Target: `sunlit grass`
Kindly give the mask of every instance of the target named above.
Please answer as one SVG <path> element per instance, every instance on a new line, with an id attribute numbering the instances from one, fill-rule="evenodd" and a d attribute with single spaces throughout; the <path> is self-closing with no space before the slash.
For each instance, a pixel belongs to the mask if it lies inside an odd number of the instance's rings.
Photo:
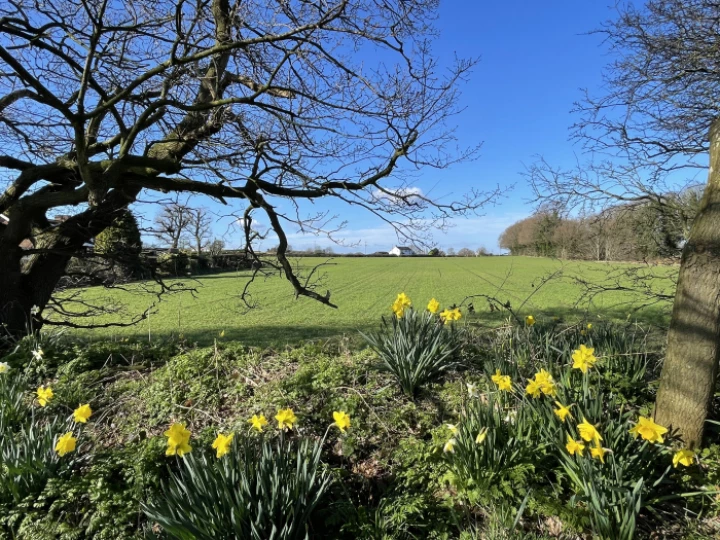
<path id="1" fill-rule="evenodd" d="M 423 308 L 433 296 L 444 306 L 461 303 L 467 296 L 485 294 L 507 302 L 522 315 L 532 314 L 536 317 L 561 317 L 571 321 L 586 318 L 638 319 L 647 322 L 664 323 L 666 314 L 657 306 L 636 312 L 635 308 L 643 303 L 641 296 L 618 292 L 607 292 L 590 302 L 581 299 L 583 289 L 572 279 L 578 276 L 591 281 L 601 281 L 616 267 L 602 263 L 568 262 L 526 257 L 481 257 L 477 258 L 336 258 L 321 268 L 322 283 L 317 284 L 318 292 L 332 291 L 331 300 L 339 306 L 335 310 L 308 298 L 295 299 L 291 285 L 275 273 L 266 277 L 258 277 L 250 288 L 254 307 L 249 310 L 239 297 L 250 276 L 248 272 L 219 274 L 181 281 L 195 290 L 169 295 L 159 302 L 148 319 L 130 328 L 93 330 L 92 337 L 161 339 L 183 334 L 188 340 L 208 343 L 225 331 L 224 339 L 233 339 L 252 345 L 282 345 L 308 339 L 346 334 L 356 336 L 358 330 L 366 330 L 377 323 L 380 315 L 390 315 L 390 306 L 396 294 L 403 291 L 411 297 L 416 308 Z M 88 289 L 85 295 L 88 300 L 105 304 L 120 302 L 125 306 L 125 317 L 142 312 L 156 300 L 154 296 L 140 292 L 131 286 L 129 291 L 109 290 L 98 288 Z M 476 313 L 465 319 L 478 324 L 497 324 L 507 313 L 490 312 L 487 299 L 477 298 L 472 300 Z M 655 279 L 657 288 L 672 289 L 672 268 L 652 268 L 653 273 L 664 277 Z M 326 259 L 298 259 L 298 264 L 305 273 Z M 116 315 L 92 321 L 96 323 L 124 318 Z"/>

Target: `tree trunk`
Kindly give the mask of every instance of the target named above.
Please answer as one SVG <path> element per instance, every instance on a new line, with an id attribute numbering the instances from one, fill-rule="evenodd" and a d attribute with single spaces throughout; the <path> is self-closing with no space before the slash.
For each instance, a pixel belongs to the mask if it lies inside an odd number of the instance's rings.
<path id="1" fill-rule="evenodd" d="M 710 130 L 710 164 L 708 181 L 698 213 L 683 251 L 668 338 L 667 354 L 662 370 L 655 411 L 655 421 L 667 427 L 677 428 L 687 446 L 696 447 L 701 445 L 704 425 L 715 387 L 718 363 L 720 359 L 720 119 L 716 119 Z"/>

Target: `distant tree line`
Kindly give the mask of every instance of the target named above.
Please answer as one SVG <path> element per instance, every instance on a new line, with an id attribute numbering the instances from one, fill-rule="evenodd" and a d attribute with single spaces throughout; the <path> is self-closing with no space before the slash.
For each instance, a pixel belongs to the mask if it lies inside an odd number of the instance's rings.
<path id="1" fill-rule="evenodd" d="M 575 218 L 562 216 L 560 212 L 552 210 L 542 210 L 529 217 L 512 224 L 499 236 L 499 246 L 514 255 L 522 255 L 605 261 L 642 261 L 678 258 L 686 241 L 702 195 L 699 189 L 688 189 L 678 193 L 672 193 L 659 197 L 657 201 L 613 206 L 591 216 Z"/>

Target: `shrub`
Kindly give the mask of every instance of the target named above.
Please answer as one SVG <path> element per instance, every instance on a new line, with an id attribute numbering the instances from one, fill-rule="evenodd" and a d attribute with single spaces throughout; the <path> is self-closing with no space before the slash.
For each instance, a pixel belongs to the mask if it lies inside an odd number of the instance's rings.
<path id="1" fill-rule="evenodd" d="M 382 361 L 384 367 L 396 377 L 404 393 L 409 396 L 413 397 L 421 386 L 437 379 L 446 372 L 457 367 L 461 344 L 459 333 L 454 324 L 444 325 L 440 318 L 429 312 L 416 311 L 411 308 L 403 311 L 402 316 L 383 317 L 381 331 L 375 334 L 363 335 L 370 346 L 378 355 Z"/>
<path id="2" fill-rule="evenodd" d="M 292 440 L 281 434 L 274 442 L 266 439 L 235 438 L 232 451 L 220 459 L 199 451 L 186 455 L 177 472 L 172 472 L 170 480 L 164 487 L 163 493 L 157 502 L 143 505 L 143 509 L 149 518 L 159 524 L 171 537 L 182 539 L 246 538 L 256 540 L 288 540 L 309 538 L 311 522 L 318 510 L 328 499 L 331 477 L 320 462 L 321 442 L 306 439 Z"/>

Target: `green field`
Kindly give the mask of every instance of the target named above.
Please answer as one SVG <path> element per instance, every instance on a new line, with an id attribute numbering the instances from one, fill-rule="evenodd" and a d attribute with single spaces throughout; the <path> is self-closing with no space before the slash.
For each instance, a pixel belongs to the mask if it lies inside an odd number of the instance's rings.
<path id="1" fill-rule="evenodd" d="M 417 307 L 424 307 L 432 296 L 445 305 L 462 302 L 468 295 L 487 294 L 508 302 L 522 315 L 532 314 L 538 317 L 561 317 L 567 320 L 590 318 L 632 319 L 660 323 L 664 322 L 664 312 L 660 305 L 633 311 L 644 302 L 641 296 L 615 292 L 605 293 L 591 302 L 579 301 L 583 289 L 572 279 L 578 276 L 595 281 L 602 281 L 619 267 L 602 263 L 564 262 L 548 259 L 503 256 L 472 258 L 336 258 L 321 268 L 322 282 L 318 287 L 319 292 L 332 291 L 332 301 L 340 307 L 336 311 L 307 298 L 295 299 L 290 284 L 276 275 L 256 279 L 250 288 L 255 306 L 248 310 L 239 297 L 249 277 L 249 272 L 219 274 L 183 280 L 184 285 L 195 289 L 195 293 L 186 292 L 165 296 L 148 319 L 131 328 L 111 328 L 92 331 L 94 337 L 161 339 L 183 334 L 188 340 L 209 343 L 223 330 L 226 338 L 252 345 L 282 345 L 314 338 L 356 333 L 376 325 L 380 316 L 390 314 L 389 307 L 397 293 L 406 292 Z M 139 286 L 131 286 L 128 291 L 93 288 L 85 291 L 85 298 L 102 304 L 123 303 L 127 314 L 139 314 L 153 302 L 154 297 L 141 291 Z M 476 313 L 465 320 L 478 324 L 495 324 L 507 314 L 490 313 L 486 299 L 473 299 Z M 327 260 L 306 258 L 296 261 L 304 272 Z M 654 288 L 670 290 L 673 282 L 668 278 L 655 280 Z M 653 268 L 655 275 L 671 276 L 672 268 Z M 109 318 L 93 320 L 106 323 Z M 545 283 L 547 276 L 555 276 Z"/>

